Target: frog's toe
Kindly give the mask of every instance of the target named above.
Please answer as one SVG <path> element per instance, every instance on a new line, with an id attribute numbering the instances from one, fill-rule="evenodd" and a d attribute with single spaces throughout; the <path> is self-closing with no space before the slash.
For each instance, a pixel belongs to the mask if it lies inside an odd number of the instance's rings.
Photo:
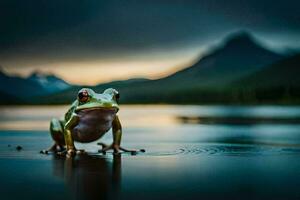
<path id="1" fill-rule="evenodd" d="M 58 152 L 58 150 L 53 148 L 52 148 L 45 150 L 41 150 L 40 153 L 43 154 L 49 154 Z"/>
<path id="2" fill-rule="evenodd" d="M 87 154 L 87 152 L 83 149 L 79 149 L 81 150 L 76 150 L 76 154 Z"/>
<path id="3" fill-rule="evenodd" d="M 54 144 L 54 145 L 49 148 L 50 149 L 45 150 L 41 150 L 40 153 L 43 154 L 47 154 L 60 152 L 65 150 L 65 149 L 64 147 L 60 145 Z"/>
<path id="4" fill-rule="evenodd" d="M 63 156 L 64 156 L 68 153 L 66 149 L 65 150 L 56 152 L 56 155 Z"/>
<path id="5" fill-rule="evenodd" d="M 70 149 L 65 152 L 67 152 L 66 155 L 68 157 L 72 157 L 76 155 L 77 151 L 76 149 Z"/>
<path id="6" fill-rule="evenodd" d="M 73 157 L 77 154 L 83 154 L 86 152 L 83 150 L 69 149 L 70 150 L 64 149 L 66 150 L 56 152 L 56 155 L 61 156 Z"/>
<path id="7" fill-rule="evenodd" d="M 125 152 L 136 152 L 136 150 L 131 150 L 121 147 L 120 146 L 120 150 L 124 151 Z"/>
<path id="8" fill-rule="evenodd" d="M 97 151 L 99 152 L 97 153 L 103 153 L 101 154 L 106 155 L 106 151 L 104 151 L 101 149 Z"/>
<path id="9" fill-rule="evenodd" d="M 96 144 L 99 145 L 103 148 L 102 149 L 109 147 L 110 146 L 104 143 L 100 142 Z"/>
<path id="10" fill-rule="evenodd" d="M 106 151 L 105 152 L 109 150 L 114 150 L 114 149 L 113 145 L 109 145 L 105 146 L 103 149 L 102 147 L 102 151 Z"/>
<path id="11" fill-rule="evenodd" d="M 98 150 L 99 154 L 100 153 L 106 154 L 107 151 L 111 150 L 115 151 L 113 152 L 118 154 L 120 151 L 119 147 L 115 145 L 111 144 L 112 145 L 108 145 L 101 143 L 97 143 L 100 145 L 102 145 L 102 149 Z"/>
<path id="12" fill-rule="evenodd" d="M 43 154 L 48 154 L 50 152 L 47 150 L 41 150 L 40 153 Z"/>
<path id="13" fill-rule="evenodd" d="M 106 145 L 102 143 L 97 143 L 100 145 L 102 145 L 102 149 L 97 151 L 100 153 L 106 154 L 107 151 L 112 150 L 113 150 L 114 155 L 115 154 L 119 154 L 123 151 L 124 152 L 128 152 L 132 154 L 130 155 L 135 155 L 139 152 L 145 152 L 145 150 L 144 149 L 138 150 L 128 149 L 121 147 L 122 146 L 111 144 L 113 145 Z"/>
<path id="14" fill-rule="evenodd" d="M 122 150 L 122 151 L 131 153 L 131 155 L 135 155 L 139 153 L 140 152 L 144 153 L 145 151 L 146 153 L 145 149 L 141 149 L 137 150 L 133 149 L 128 149 L 121 147 L 120 146 L 120 150 Z"/>

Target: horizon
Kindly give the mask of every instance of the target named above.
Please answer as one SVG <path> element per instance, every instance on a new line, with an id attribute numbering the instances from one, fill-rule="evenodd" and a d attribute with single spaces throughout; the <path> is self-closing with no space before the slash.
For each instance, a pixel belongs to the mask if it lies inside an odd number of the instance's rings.
<path id="1" fill-rule="evenodd" d="M 199 60 L 199 53 L 193 52 L 188 57 L 188 59 L 178 60 L 171 59 L 166 61 L 164 58 L 153 61 L 151 58 L 147 58 L 141 61 L 132 61 L 132 59 L 127 59 L 125 58 L 123 62 L 118 60 L 104 61 L 85 63 L 58 63 L 60 64 L 53 63 L 42 65 L 24 67 L 20 69 L 19 67 L 7 67 L 1 64 L 1 68 L 4 73 L 10 76 L 16 76 L 24 78 L 28 77 L 37 71 L 44 74 L 52 74 L 62 79 L 71 84 L 80 85 L 89 85 L 91 86 L 112 81 L 125 80 L 137 78 L 157 79 L 160 78 L 165 77 L 177 71 L 188 67 Z M 89 78 L 85 80 L 81 80 L 82 76 L 85 72 L 81 70 L 85 67 L 89 68 L 87 75 L 89 75 Z M 69 71 L 70 69 L 75 76 L 70 76 Z M 98 79 L 98 74 L 105 74 L 106 74 L 99 78 Z M 153 66 L 159 67 L 161 69 L 154 69 Z M 105 72 L 109 69 L 110 73 L 107 73 Z M 124 68 L 128 68 L 125 71 Z M 124 70 L 126 73 L 124 75 Z"/>

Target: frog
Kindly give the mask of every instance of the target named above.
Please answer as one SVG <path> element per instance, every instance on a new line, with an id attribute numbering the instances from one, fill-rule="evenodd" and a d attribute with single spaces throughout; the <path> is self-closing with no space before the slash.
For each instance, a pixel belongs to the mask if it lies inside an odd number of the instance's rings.
<path id="1" fill-rule="evenodd" d="M 71 105 L 71 106 L 65 114 L 63 119 L 53 118 L 50 122 L 50 134 L 54 142 L 54 144 L 47 150 L 42 150 L 41 153 L 47 154 L 51 152 L 60 155 L 74 156 L 75 154 L 86 153 L 83 149 L 79 150 L 74 146 L 74 141 L 83 143 L 87 143 L 95 141 L 99 139 L 112 129 L 113 142 L 109 145 L 101 142 L 97 143 L 97 144 L 103 147 L 98 152 L 106 153 L 107 151 L 112 150 L 116 154 L 123 152 L 129 152 L 134 155 L 138 152 L 145 152 L 144 148 L 140 150 L 126 149 L 121 146 L 122 132 L 122 126 L 118 115 L 120 94 L 116 89 L 110 88 L 106 89 L 103 93 L 97 93 L 90 88 L 83 88 L 78 91 L 76 100 Z"/>

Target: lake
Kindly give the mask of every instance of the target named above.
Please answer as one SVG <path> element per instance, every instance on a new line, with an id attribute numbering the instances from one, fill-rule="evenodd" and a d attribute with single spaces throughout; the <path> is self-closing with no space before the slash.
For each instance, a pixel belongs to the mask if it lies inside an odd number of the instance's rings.
<path id="1" fill-rule="evenodd" d="M 48 148 L 52 143 L 48 130 L 50 118 L 63 116 L 69 106 L 15 106 L 1 107 L 0 126 L 0 185 L 1 199 L 125 199 L 300 199 L 300 106 L 213 106 L 169 105 L 123 105 L 119 112 L 120 119 L 123 126 L 123 147 L 134 148 L 143 148 L 147 151 L 134 156 L 128 154 L 114 155 L 110 153 L 103 155 L 97 152 L 99 147 L 96 142 L 102 141 L 110 144 L 112 137 L 110 131 L 98 141 L 87 144 L 74 144 L 88 151 L 88 155 L 83 155 L 70 159 L 49 155 L 40 154 L 39 150 Z M 21 146 L 23 150 L 17 151 L 16 146 Z"/>

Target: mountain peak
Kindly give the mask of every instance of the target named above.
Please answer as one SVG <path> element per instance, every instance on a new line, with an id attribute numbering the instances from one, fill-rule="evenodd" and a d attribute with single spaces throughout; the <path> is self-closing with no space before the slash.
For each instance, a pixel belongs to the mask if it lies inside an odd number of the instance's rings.
<path id="1" fill-rule="evenodd" d="M 32 72 L 32 73 L 28 78 L 28 80 L 32 81 L 39 84 L 40 85 L 46 90 L 49 92 L 54 92 L 58 91 L 63 90 L 70 87 L 70 84 L 69 84 L 62 79 L 51 73 L 47 73 L 37 70 L 36 70 Z"/>
<path id="2" fill-rule="evenodd" d="M 271 58 L 272 61 L 275 57 L 275 60 L 273 61 L 283 58 L 284 56 L 271 50 L 261 42 L 254 36 L 250 33 L 246 31 L 239 31 L 231 34 L 226 37 L 221 47 L 214 52 L 225 54 L 230 57 L 244 59 L 252 59 L 248 56 L 252 56 L 255 60 L 256 59 L 260 58 L 266 60 L 268 59 L 265 57 Z"/>
<path id="3" fill-rule="evenodd" d="M 30 78 L 39 78 L 53 76 L 53 74 L 46 73 L 38 70 L 34 70 L 36 71 L 33 71 L 29 77 Z"/>
<path id="4" fill-rule="evenodd" d="M 232 81 L 247 74 L 249 74 L 283 58 L 283 56 L 276 53 L 266 48 L 249 33 L 245 31 L 240 31 L 229 35 L 226 37 L 223 43 L 216 47 L 212 48 L 210 52 L 193 65 L 191 67 L 187 68 L 175 73 L 170 77 L 176 78 L 180 78 L 183 80 L 192 80 L 193 77 L 196 82 L 200 80 L 202 86 L 207 85 L 221 85 L 223 80 L 224 84 Z"/>
<path id="5" fill-rule="evenodd" d="M 256 40 L 251 33 L 250 33 L 246 31 L 239 31 L 234 33 L 233 33 L 226 38 L 225 41 L 225 47 L 231 47 L 252 46 L 256 46 L 258 45 Z"/>

